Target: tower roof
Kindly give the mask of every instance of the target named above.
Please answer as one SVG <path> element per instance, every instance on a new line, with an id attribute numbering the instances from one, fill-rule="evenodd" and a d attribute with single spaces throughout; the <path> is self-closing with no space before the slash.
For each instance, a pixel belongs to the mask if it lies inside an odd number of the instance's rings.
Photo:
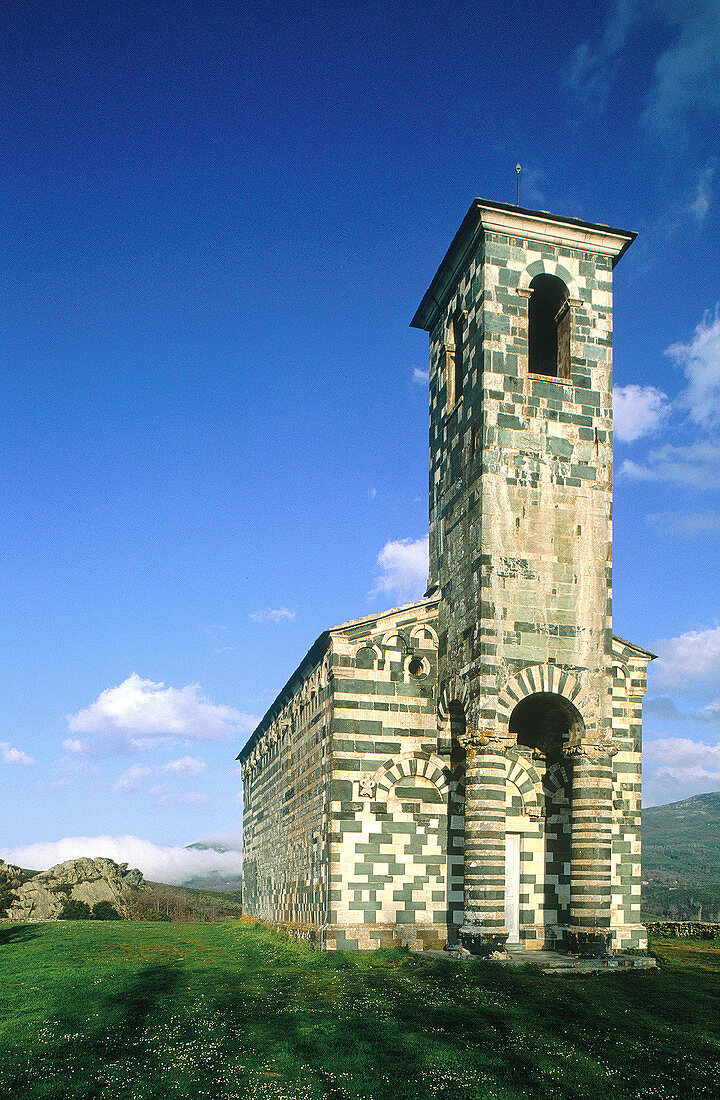
<path id="1" fill-rule="evenodd" d="M 578 219 L 476 198 L 471 205 L 411 322 L 411 326 L 431 332 L 444 305 L 444 300 L 453 288 L 456 274 L 471 253 L 484 230 L 503 232 L 547 243 L 582 249 L 612 257 L 613 268 L 635 238 L 636 233 Z"/>

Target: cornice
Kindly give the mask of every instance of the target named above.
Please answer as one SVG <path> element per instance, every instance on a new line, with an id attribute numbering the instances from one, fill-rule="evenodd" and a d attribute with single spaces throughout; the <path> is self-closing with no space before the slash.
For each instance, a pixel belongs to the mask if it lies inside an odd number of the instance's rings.
<path id="1" fill-rule="evenodd" d="M 484 233 L 488 231 L 529 238 L 540 243 L 569 247 L 611 257 L 615 265 L 636 237 L 633 231 L 614 229 L 605 225 L 550 214 L 546 211 L 536 211 L 477 198 L 471 205 L 411 322 L 411 327 L 432 331 L 457 281 L 457 276 Z"/>

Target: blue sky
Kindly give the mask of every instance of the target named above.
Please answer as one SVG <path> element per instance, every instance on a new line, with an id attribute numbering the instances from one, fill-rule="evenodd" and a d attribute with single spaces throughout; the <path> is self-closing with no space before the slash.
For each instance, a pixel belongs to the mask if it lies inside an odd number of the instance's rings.
<path id="1" fill-rule="evenodd" d="M 156 871 L 184 844 L 201 837 L 238 838 L 241 810 L 234 755 L 306 649 L 326 626 L 411 599 L 422 590 L 427 519 L 427 341 L 408 322 L 473 197 L 514 202 L 516 161 L 523 165 L 521 203 L 639 232 L 615 278 L 616 485 L 615 508 L 615 631 L 656 652 L 646 713 L 645 792 L 649 804 L 720 787 L 720 498 L 720 217 L 720 10 L 714 1 L 600 4 L 398 3 L 53 3 L 37 6 L 9 0 L 2 10 L 2 211 L 0 215 L 2 427 L 0 522 L 0 761 L 3 789 L 0 855 L 39 865 L 76 852 L 81 836 Z"/>

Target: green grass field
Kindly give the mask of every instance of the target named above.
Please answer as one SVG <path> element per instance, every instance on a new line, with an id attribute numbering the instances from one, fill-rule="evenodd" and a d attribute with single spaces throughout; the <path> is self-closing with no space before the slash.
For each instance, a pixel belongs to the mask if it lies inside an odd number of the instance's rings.
<path id="1" fill-rule="evenodd" d="M 62 922 L 42 925 L 0 926 L 0 1097 L 136 1100 L 172 1097 L 262 1100 L 390 1100 L 541 1097 L 663 1100 L 718 1096 L 720 1084 L 720 946 L 700 941 L 664 941 L 653 945 L 662 967 L 654 972 L 604 974 L 582 978 L 554 977 L 474 960 L 461 964 L 389 951 L 360 956 L 321 954 L 262 928 L 233 922 L 220 924 Z"/>

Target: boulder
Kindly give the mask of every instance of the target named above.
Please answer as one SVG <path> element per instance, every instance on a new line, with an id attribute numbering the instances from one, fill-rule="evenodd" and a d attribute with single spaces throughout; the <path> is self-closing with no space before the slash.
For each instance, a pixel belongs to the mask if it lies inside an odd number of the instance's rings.
<path id="1" fill-rule="evenodd" d="M 36 875 L 28 881 L 14 889 L 12 899 L 6 914 L 7 919 L 15 921 L 40 921 L 58 919 L 65 903 L 70 898 L 84 902 L 91 908 L 99 901 L 109 901 L 121 915 L 127 915 L 129 896 L 147 884 L 138 868 L 129 870 L 127 863 L 120 865 L 109 859 L 84 857 L 64 862 Z"/>
<path id="2" fill-rule="evenodd" d="M 0 859 L 0 919 L 5 915 L 14 898 L 18 889 L 32 874 L 15 865 L 9 864 Z"/>

